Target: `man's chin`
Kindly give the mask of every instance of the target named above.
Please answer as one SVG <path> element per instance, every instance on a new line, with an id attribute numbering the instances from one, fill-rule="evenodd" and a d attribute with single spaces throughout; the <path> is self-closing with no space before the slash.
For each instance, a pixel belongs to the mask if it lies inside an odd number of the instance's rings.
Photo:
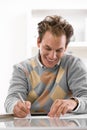
<path id="1" fill-rule="evenodd" d="M 56 64 L 57 63 L 53 64 L 53 62 L 51 62 L 49 63 L 46 59 L 46 63 L 45 61 L 44 64 L 47 68 L 53 68 Z"/>

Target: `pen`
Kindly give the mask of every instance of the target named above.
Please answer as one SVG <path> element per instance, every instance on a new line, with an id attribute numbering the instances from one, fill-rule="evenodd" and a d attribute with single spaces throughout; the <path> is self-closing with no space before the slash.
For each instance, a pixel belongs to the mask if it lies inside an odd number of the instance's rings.
<path id="1" fill-rule="evenodd" d="M 25 102 L 20 93 L 18 93 L 18 95 L 20 99 L 24 104 Z"/>
<path id="2" fill-rule="evenodd" d="M 23 103 L 25 104 L 25 102 L 20 93 L 18 93 L 18 95 L 20 99 L 22 102 Z M 25 117 L 30 117 L 32 115 L 29 114 Z"/>

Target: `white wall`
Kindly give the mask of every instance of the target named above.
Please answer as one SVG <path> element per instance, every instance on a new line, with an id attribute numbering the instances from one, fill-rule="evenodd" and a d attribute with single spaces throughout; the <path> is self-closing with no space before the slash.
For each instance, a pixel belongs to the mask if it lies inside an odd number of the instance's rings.
<path id="1" fill-rule="evenodd" d="M 27 23 L 26 8 L 21 2 L 19 3 L 17 2 L 16 4 L 15 2 L 13 3 L 6 1 L 0 1 L 0 112 L 2 112 L 4 111 L 2 105 L 3 107 L 3 103 L 7 94 L 8 87 L 9 85 L 9 81 L 11 77 L 12 69 L 13 64 L 15 64 L 22 60 L 24 60 L 26 57 L 27 51 L 26 53 L 27 39 Z"/>
<path id="2" fill-rule="evenodd" d="M 0 0 L 0 113 L 4 112 L 4 108 L 3 104 L 6 96 L 9 85 L 10 77 L 11 79 L 12 67 L 13 65 L 31 56 L 31 49 L 32 43 L 31 45 L 32 37 L 32 29 L 31 14 L 31 10 L 34 9 L 51 9 L 56 8 L 54 9 L 73 8 L 71 9 L 78 8 L 87 8 L 86 0 L 47 0 L 41 1 L 43 0 L 31 0 L 33 1 L 27 0 Z"/>

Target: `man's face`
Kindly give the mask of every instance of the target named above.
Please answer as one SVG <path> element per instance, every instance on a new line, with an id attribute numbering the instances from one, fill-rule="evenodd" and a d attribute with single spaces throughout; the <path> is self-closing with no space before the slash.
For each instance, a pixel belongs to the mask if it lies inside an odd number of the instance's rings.
<path id="1" fill-rule="evenodd" d="M 63 56 L 66 49 L 66 36 L 65 35 L 57 36 L 52 35 L 50 32 L 46 32 L 44 36 L 43 37 L 42 41 L 38 40 L 40 39 L 38 37 L 37 43 L 39 50 L 40 48 L 41 63 L 48 68 L 53 68 L 59 61 Z"/>

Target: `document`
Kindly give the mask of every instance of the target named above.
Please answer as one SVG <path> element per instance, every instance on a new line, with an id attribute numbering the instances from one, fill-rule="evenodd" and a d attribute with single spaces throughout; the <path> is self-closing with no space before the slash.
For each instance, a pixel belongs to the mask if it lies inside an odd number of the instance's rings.
<path id="1" fill-rule="evenodd" d="M 62 115 L 61 114 L 60 119 L 84 119 L 82 118 L 87 119 L 87 114 L 82 114 L 70 113 L 66 113 L 68 114 Z"/>
<path id="2" fill-rule="evenodd" d="M 79 119 L 80 117 L 80 119 L 84 118 L 87 119 L 87 114 L 78 114 L 74 113 L 76 114 L 72 113 L 68 113 L 63 115 L 62 116 L 61 114 L 60 119 L 74 119 L 72 118 Z M 35 114 L 33 115 L 29 115 L 24 118 L 27 119 L 31 119 L 35 118 L 39 119 L 42 118 L 40 119 L 44 118 L 43 119 L 47 118 L 51 118 L 45 114 L 43 115 L 44 114 L 39 115 L 41 114 L 37 115 L 39 114 Z M 19 119 L 17 117 L 13 117 L 15 116 L 11 113 L 7 114 L 9 113 L 5 114 L 0 114 L 0 119 L 10 118 Z M 22 117 L 21 119 L 23 119 Z"/>
<path id="3" fill-rule="evenodd" d="M 87 119 L 87 114 L 78 114 L 68 113 L 63 115 L 62 115 L 58 118 L 61 119 Z M 50 117 L 46 115 L 42 116 L 44 115 L 36 115 L 38 116 L 34 115 L 36 116 L 29 115 L 24 118 L 26 119 L 45 119 L 50 118 Z M 17 119 L 16 116 L 15 119 Z M 51 117 L 54 118 L 55 118 L 55 117 Z M 58 117 L 56 117 L 56 118 L 57 118 Z"/>

